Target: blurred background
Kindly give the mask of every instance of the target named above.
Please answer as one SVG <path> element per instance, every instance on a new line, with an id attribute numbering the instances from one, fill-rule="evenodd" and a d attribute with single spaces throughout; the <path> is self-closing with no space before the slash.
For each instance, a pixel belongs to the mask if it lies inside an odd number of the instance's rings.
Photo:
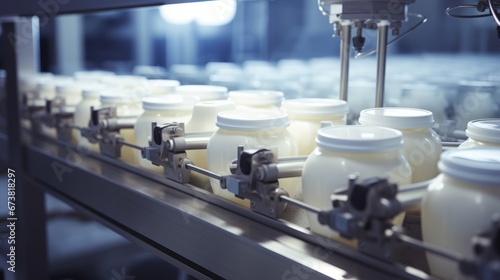
<path id="1" fill-rule="evenodd" d="M 203 65 L 212 61 L 232 62 L 241 63 L 247 60 L 261 60 L 276 61 L 286 58 L 305 59 L 328 56 L 339 56 L 339 38 L 332 38 L 333 30 L 327 19 L 319 11 L 315 0 L 258 1 L 237 1 L 224 0 L 213 6 L 205 7 L 206 3 L 194 3 L 81 15 L 60 16 L 49 20 L 42 27 L 41 62 L 42 70 L 62 74 L 69 74 L 82 69 L 103 69 L 115 72 L 130 72 L 135 65 L 155 65 L 167 68 L 175 64 L 188 64 Z M 429 21 L 389 48 L 392 54 L 448 53 L 471 53 L 478 54 L 495 53 L 500 50 L 500 42 L 492 18 L 466 19 L 453 18 L 445 15 L 446 8 L 463 2 L 455 0 L 438 0 L 434 1 L 417 1 L 409 6 L 410 12 L 424 14 Z M 375 47 L 375 32 L 365 32 L 366 48 Z M 410 20 L 402 29 L 414 24 L 417 20 Z"/>

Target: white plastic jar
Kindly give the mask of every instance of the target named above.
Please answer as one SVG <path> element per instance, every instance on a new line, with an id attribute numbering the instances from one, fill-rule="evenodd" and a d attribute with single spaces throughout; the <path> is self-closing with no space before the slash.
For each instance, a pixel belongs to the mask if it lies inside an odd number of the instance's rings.
<path id="1" fill-rule="evenodd" d="M 216 123 L 218 114 L 225 111 L 235 110 L 235 106 L 233 102 L 228 100 L 215 100 L 211 101 L 201 101 L 194 105 L 192 117 L 185 125 L 186 131 L 194 133 L 199 132 L 204 134 L 216 132 L 217 128 Z M 188 151 L 188 157 L 198 166 L 207 169 L 207 161 L 206 150 L 194 150 L 192 151 Z"/>
<path id="2" fill-rule="evenodd" d="M 499 106 L 496 104 L 495 99 L 496 88 L 493 83 L 482 81 L 461 81 L 458 88 L 457 96 L 454 101 L 453 108 L 455 113 L 456 129 L 461 130 L 465 130 L 469 121 L 478 120 L 476 119 L 492 118 L 497 116 L 499 111 Z"/>
<path id="3" fill-rule="evenodd" d="M 217 129 L 216 122 L 218 113 L 235 109 L 234 102 L 227 100 L 214 100 L 210 101 L 202 101 L 195 104 L 193 111 L 192 118 L 185 124 L 186 132 L 195 134 L 199 133 L 203 136 L 209 134 L 213 134 Z M 192 160 L 195 165 L 208 170 L 207 159 L 207 152 L 206 148 L 201 150 L 193 150 L 187 151 L 187 157 Z M 190 183 L 205 190 L 209 191 L 211 188 L 210 182 L 208 177 L 195 172 L 191 172 Z"/>
<path id="4" fill-rule="evenodd" d="M 175 92 L 177 94 L 190 96 L 194 96 L 199 97 L 200 101 L 221 100 L 226 99 L 228 91 L 226 87 L 211 85 L 183 85 L 176 88 Z"/>
<path id="5" fill-rule="evenodd" d="M 473 253 L 471 240 L 474 235 L 489 228 L 492 216 L 500 212 L 500 149 L 483 148 L 481 149 L 451 150 L 443 154 L 439 163 L 439 167 L 442 173 L 428 188 L 427 192 L 422 201 L 422 230 L 424 242 L 470 257 Z M 442 279 L 470 279 L 460 275 L 457 264 L 431 254 L 427 254 L 431 274 Z"/>
<path id="6" fill-rule="evenodd" d="M 82 91 L 81 84 L 74 82 L 70 82 L 72 83 L 63 83 L 56 85 L 56 98 L 59 98 L 64 99 L 65 103 L 65 107 L 75 107 L 82 99 Z"/>
<path id="7" fill-rule="evenodd" d="M 270 109 L 279 110 L 281 107 L 284 100 L 284 93 L 280 91 L 264 90 L 238 90 L 229 92 L 228 96 L 228 100 L 233 101 L 236 105 L 236 109 Z"/>
<path id="8" fill-rule="evenodd" d="M 103 91 L 107 88 L 103 85 L 90 85 L 82 88 L 82 100 L 75 106 L 74 125 L 81 127 L 88 127 L 91 115 L 90 110 L 91 107 L 97 108 L 101 105 L 100 100 L 100 96 Z M 99 152 L 99 145 L 90 143 L 86 138 L 82 136 L 79 130 L 73 130 L 72 134 L 78 145 L 80 145 L 92 151 Z"/>
<path id="9" fill-rule="evenodd" d="M 401 94 L 399 103 L 399 107 L 412 107 L 431 111 L 437 123 L 441 123 L 448 118 L 447 113 L 450 103 L 444 90 L 438 86 L 431 84 L 418 83 L 416 84 L 403 84 L 401 87 Z"/>
<path id="10" fill-rule="evenodd" d="M 57 89 L 59 86 L 63 86 L 74 83 L 74 81 L 71 77 L 61 76 L 56 76 L 46 79 L 39 79 L 37 83 L 37 94 L 39 99 L 54 100 L 58 96 Z M 44 135 L 53 138 L 57 138 L 57 132 L 56 128 L 48 126 L 42 123 L 40 126 L 40 132 Z"/>
<path id="11" fill-rule="evenodd" d="M 431 129 L 434 122 L 433 113 L 424 109 L 388 107 L 389 108 L 375 108 L 363 110 L 360 114 L 359 123 L 363 125 L 388 127 L 399 130 L 403 133 L 404 144 L 402 149 L 402 153 L 409 162 L 412 169 L 412 183 L 429 180 L 437 176 L 439 173 L 437 165 L 442 151 L 442 145 L 438 134 Z"/>
<path id="12" fill-rule="evenodd" d="M 468 123 L 467 128 L 465 132 L 468 137 L 469 138 L 458 147 L 459 149 L 480 148 L 482 147 L 487 148 L 496 148 L 500 149 L 500 119 L 482 119 L 478 120 L 475 120 Z"/>
<path id="13" fill-rule="evenodd" d="M 160 79 L 150 79 L 145 82 L 145 86 L 146 90 L 150 92 L 150 94 L 154 96 L 158 95 L 162 95 L 175 93 L 176 87 L 180 86 L 180 82 L 176 80 Z"/>
<path id="14" fill-rule="evenodd" d="M 200 100 L 196 97 L 192 96 L 183 96 L 175 94 L 169 95 L 144 97 L 141 104 L 144 111 L 136 121 L 134 128 L 135 144 L 144 147 L 148 146 L 151 135 L 151 122 L 157 122 L 158 125 L 166 123 L 171 123 L 175 122 L 180 123 L 185 123 L 190 120 L 192 114 L 193 106 Z M 142 158 L 140 151 L 135 151 L 136 157 L 139 164 L 142 167 L 160 174 L 163 173 L 163 167 L 154 166 L 149 160 Z"/>
<path id="15" fill-rule="evenodd" d="M 332 202 L 330 198 L 334 191 L 348 187 L 348 176 L 354 173 L 359 174 L 359 181 L 374 177 L 388 177 L 390 182 L 397 183 L 401 187 L 411 182 L 411 169 L 409 163 L 400 152 L 403 142 L 403 137 L 400 131 L 388 128 L 363 126 L 334 126 L 320 129 L 317 133 L 317 148 L 310 154 L 305 163 L 302 176 L 302 183 L 304 202 L 324 210 L 332 208 Z M 316 233 L 331 238 L 338 238 L 338 234 L 326 226 L 320 224 L 316 214 L 307 213 L 311 230 Z"/>
<path id="16" fill-rule="evenodd" d="M 298 144 L 299 155 L 309 155 L 316 147 L 315 139 L 317 132 L 320 128 L 323 121 L 329 122 L 333 125 L 346 125 L 346 116 L 349 110 L 347 102 L 341 100 L 321 98 L 303 98 L 299 99 L 285 100 L 285 109 L 289 117 L 291 123 L 289 128 L 288 128 L 296 140 Z"/>
<path id="17" fill-rule="evenodd" d="M 116 90 L 106 91 L 101 94 L 100 99 L 101 107 L 116 107 L 118 117 L 134 118 L 138 118 L 143 112 L 142 108 L 137 103 L 134 95 L 131 90 L 119 89 L 121 90 Z M 136 150 L 130 147 L 123 145 L 121 148 L 121 155 L 120 159 L 128 163 L 135 165 L 137 164 Z M 128 129 L 121 129 L 120 134 L 124 139 L 125 142 L 131 143 L 135 143 L 134 128 Z"/>
<path id="18" fill-rule="evenodd" d="M 261 111 L 250 111 L 233 110 L 219 113 L 217 117 L 217 130 L 210 139 L 207 149 L 207 160 L 209 170 L 221 175 L 230 175 L 229 167 L 231 162 L 237 158 L 237 148 L 240 144 L 246 149 L 260 149 L 258 148 L 277 149 L 278 157 L 294 156 L 298 155 L 297 145 L 292 135 L 288 132 L 289 120 L 287 115 L 281 112 Z M 220 187 L 219 181 L 210 179 L 213 192 L 217 195 L 245 206 L 249 207 L 249 201 L 236 198 L 232 193 Z M 284 189 L 290 194 L 295 193 L 297 180 L 295 178 L 279 179 L 280 187 Z"/>

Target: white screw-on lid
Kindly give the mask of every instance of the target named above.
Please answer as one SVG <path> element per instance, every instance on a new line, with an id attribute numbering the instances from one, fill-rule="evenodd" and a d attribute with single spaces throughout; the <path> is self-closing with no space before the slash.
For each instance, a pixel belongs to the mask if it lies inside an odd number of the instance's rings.
<path id="1" fill-rule="evenodd" d="M 58 96 L 76 95 L 80 96 L 82 92 L 82 89 L 80 84 L 74 82 L 68 83 L 61 83 L 56 85 L 56 92 Z"/>
<path id="2" fill-rule="evenodd" d="M 479 149 L 458 149 L 447 151 L 441 155 L 441 159 L 438 164 L 439 169 L 446 175 L 461 180 L 478 183 L 491 184 L 500 186 L 500 149 L 477 148 Z"/>
<path id="3" fill-rule="evenodd" d="M 496 143 L 500 143 L 500 119 L 495 119 L 483 119 L 471 121 L 468 123 L 467 128 L 465 132 L 467 136 L 475 140 L 480 141 L 492 142 Z"/>
<path id="4" fill-rule="evenodd" d="M 431 127 L 434 122 L 433 113 L 429 111 L 421 109 L 411 108 L 388 107 L 386 108 L 372 108 L 363 110 L 360 114 L 359 123 L 363 125 L 388 127 L 398 129 L 405 129 L 416 128 Z"/>
<path id="5" fill-rule="evenodd" d="M 101 84 L 90 84 L 92 85 L 87 85 L 82 87 L 82 97 L 86 98 L 87 97 L 100 97 L 100 96 L 106 88 L 107 87 Z"/>
<path id="6" fill-rule="evenodd" d="M 201 101 L 217 100 L 226 99 L 227 97 L 227 91 L 228 91 L 226 87 L 210 85 L 183 85 L 176 88 L 176 93 L 183 95 L 195 96 L 199 97 Z"/>
<path id="7" fill-rule="evenodd" d="M 324 148 L 330 150 L 345 152 L 361 153 L 366 152 L 381 152 L 400 149 L 403 144 L 402 132 L 389 128 L 369 126 L 334 126 L 334 127 L 319 128 L 316 140 L 318 147 Z"/>
<path id="8" fill-rule="evenodd" d="M 100 98 L 100 102 L 104 104 L 126 104 L 133 103 L 134 101 L 132 94 L 130 90 L 119 89 L 117 90 L 110 90 L 101 92 Z"/>
<path id="9" fill-rule="evenodd" d="M 73 74 L 73 76 L 76 80 L 83 81 L 99 81 L 101 80 L 103 76 L 112 76 L 116 75 L 112 72 L 108 71 L 97 70 L 94 70 L 90 71 L 78 71 Z"/>
<path id="10" fill-rule="evenodd" d="M 195 104 L 199 102 L 199 98 L 195 96 L 186 96 L 175 94 L 170 95 L 152 96 L 146 97 L 142 99 L 142 106 L 144 110 L 161 111 L 187 111 L 192 110 Z"/>
<path id="11" fill-rule="evenodd" d="M 464 80 L 463 80 L 459 82 L 459 91 L 462 92 L 470 92 L 474 93 L 478 92 L 483 93 L 494 93 L 496 90 L 495 84 L 491 82 L 485 81 Z"/>
<path id="12" fill-rule="evenodd" d="M 238 90 L 229 92 L 229 96 L 228 99 L 234 102 L 238 105 L 253 106 L 273 106 L 280 107 L 284 99 L 284 93 L 280 91 L 262 90 Z"/>
<path id="13" fill-rule="evenodd" d="M 298 99 L 285 100 L 285 107 L 288 113 L 290 114 L 305 115 L 309 116 L 322 115 L 341 115 L 345 114 L 349 112 L 349 108 L 346 101 L 333 99 L 321 98 L 302 98 Z"/>
<path id="14" fill-rule="evenodd" d="M 287 114 L 277 110 L 259 110 L 248 110 L 244 111 L 238 110 L 234 110 L 222 112 L 217 115 L 217 127 L 229 130 L 237 130 L 250 131 L 267 130 L 282 129 L 288 127 L 290 124 Z"/>
<path id="15" fill-rule="evenodd" d="M 175 92 L 175 90 L 180 84 L 181 83 L 177 80 L 159 79 L 151 79 L 146 81 L 146 88 L 151 91 L 155 94 L 162 94 L 171 93 Z"/>

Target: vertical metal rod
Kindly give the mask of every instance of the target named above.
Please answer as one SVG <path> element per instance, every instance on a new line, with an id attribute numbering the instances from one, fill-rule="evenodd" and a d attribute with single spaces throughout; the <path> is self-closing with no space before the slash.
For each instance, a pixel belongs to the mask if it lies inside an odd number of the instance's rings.
<path id="1" fill-rule="evenodd" d="M 377 77 L 376 94 L 375 107 L 383 107 L 384 103 L 385 79 L 386 69 L 387 47 L 388 37 L 389 21 L 382 21 L 378 24 L 377 47 Z"/>
<path id="2" fill-rule="evenodd" d="M 341 67 L 340 90 L 340 94 L 339 99 L 347 101 L 348 97 L 348 90 L 349 68 L 350 51 L 351 37 L 351 24 L 343 24 L 341 31 L 341 45 L 340 49 Z"/>

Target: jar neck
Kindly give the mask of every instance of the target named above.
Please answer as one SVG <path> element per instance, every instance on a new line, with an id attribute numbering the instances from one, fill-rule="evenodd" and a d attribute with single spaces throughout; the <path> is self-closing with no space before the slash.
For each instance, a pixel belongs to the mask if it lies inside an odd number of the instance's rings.
<path id="1" fill-rule="evenodd" d="M 271 129 L 263 130 L 233 130 L 221 128 L 218 128 L 218 131 L 222 132 L 220 133 L 235 135 L 244 135 L 242 136 L 249 135 L 253 135 L 258 134 L 263 132 L 267 132 L 278 133 L 287 132 L 286 126 L 282 128 Z"/>
<path id="2" fill-rule="evenodd" d="M 491 142 L 487 141 L 477 140 L 473 138 L 469 138 L 468 141 L 477 145 L 478 146 L 500 146 L 500 142 Z"/>
<path id="3" fill-rule="evenodd" d="M 451 185 L 460 187 L 475 188 L 485 188 L 489 190 L 500 190 L 500 180 L 497 185 L 484 183 L 485 182 L 469 181 L 468 181 L 460 179 L 450 176 L 446 174 L 443 174 L 442 179 L 443 183 Z"/>
<path id="4" fill-rule="evenodd" d="M 323 121 L 336 120 L 345 119 L 346 117 L 345 115 L 341 114 L 336 115 L 334 114 L 312 114 L 310 115 L 298 114 L 288 111 L 287 112 L 290 119 L 291 120 L 307 120 L 319 122 Z"/>
<path id="5" fill-rule="evenodd" d="M 397 129 L 405 133 L 427 133 L 431 132 L 430 129 L 431 131 L 430 127 L 420 127 L 418 128 L 413 128 Z"/>
<path id="6" fill-rule="evenodd" d="M 191 114 L 191 111 L 189 110 L 172 110 L 168 111 L 156 110 L 148 110 L 144 109 L 144 113 L 145 115 L 154 116 L 180 116 L 185 115 L 187 116 Z"/>
<path id="7" fill-rule="evenodd" d="M 400 155 L 400 150 L 398 149 L 382 151 L 360 152 L 354 152 L 338 151 L 320 147 L 318 147 L 318 150 L 322 153 L 338 157 L 344 157 L 363 160 L 364 158 L 365 160 L 367 156 L 372 157 L 386 158 L 389 157 L 396 157 Z"/>
<path id="8" fill-rule="evenodd" d="M 99 101 L 100 97 L 98 96 L 83 96 L 82 99 L 85 100 Z"/>

